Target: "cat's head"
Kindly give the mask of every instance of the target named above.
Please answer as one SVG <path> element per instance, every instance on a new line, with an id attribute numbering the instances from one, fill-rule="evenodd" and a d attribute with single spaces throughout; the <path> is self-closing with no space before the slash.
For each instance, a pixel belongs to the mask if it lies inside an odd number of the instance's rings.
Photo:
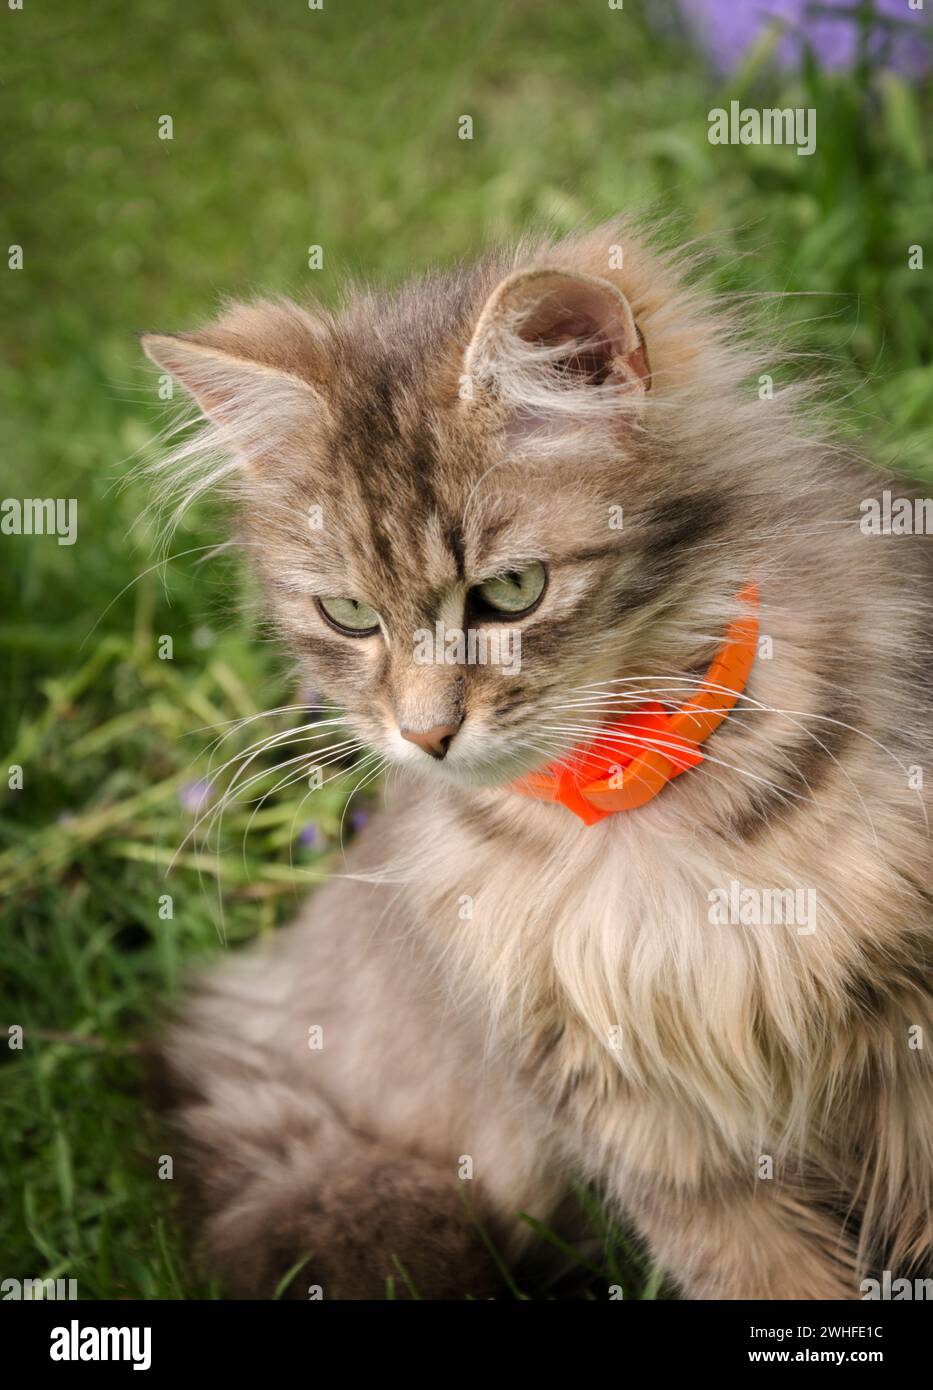
<path id="1" fill-rule="evenodd" d="M 243 537 L 265 583 L 273 615 L 317 688 L 345 710 L 355 733 L 394 763 L 469 785 L 504 784 L 591 736 L 607 713 L 621 712 L 607 697 L 667 671 L 680 672 L 713 644 L 747 565 L 726 542 L 731 519 L 736 420 L 701 377 L 716 362 L 717 344 L 685 296 L 635 247 L 630 271 L 613 269 L 611 236 L 424 279 L 392 296 L 360 294 L 339 314 L 268 301 L 233 307 L 204 331 L 143 339 L 149 358 L 183 384 L 202 410 L 207 428 L 170 461 L 182 505 L 217 484 L 238 497 Z"/>

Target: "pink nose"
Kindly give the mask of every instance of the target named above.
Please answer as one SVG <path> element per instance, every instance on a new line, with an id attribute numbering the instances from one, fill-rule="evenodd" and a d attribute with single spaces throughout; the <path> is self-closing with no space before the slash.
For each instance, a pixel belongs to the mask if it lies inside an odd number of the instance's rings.
<path id="1" fill-rule="evenodd" d="M 438 725 L 426 731 L 421 732 L 399 728 L 402 737 L 418 746 L 431 756 L 437 759 L 443 759 L 446 755 L 453 738 L 458 731 L 459 725 Z"/>

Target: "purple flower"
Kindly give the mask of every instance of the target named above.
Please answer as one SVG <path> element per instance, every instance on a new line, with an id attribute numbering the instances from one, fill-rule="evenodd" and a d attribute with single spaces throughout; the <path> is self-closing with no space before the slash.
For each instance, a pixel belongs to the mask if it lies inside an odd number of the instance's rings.
<path id="1" fill-rule="evenodd" d="M 732 71 L 755 41 L 772 25 L 782 34 L 775 49 L 775 59 L 781 67 L 798 67 L 805 44 L 810 45 L 822 67 L 843 70 L 854 66 L 860 52 L 860 23 L 853 0 L 746 0 L 681 0 L 681 13 L 720 74 Z M 928 17 L 927 12 L 909 9 L 905 0 L 875 0 L 873 25 L 868 50 L 873 61 L 881 60 L 907 75 L 917 76 L 929 69 L 933 46 L 924 35 L 911 33 L 905 25 L 921 25 Z M 827 14 L 826 9 L 839 9 L 839 15 Z M 895 28 L 884 21 L 901 21 Z"/>
<path id="2" fill-rule="evenodd" d="M 363 829 L 368 822 L 369 818 L 368 812 L 363 809 L 358 809 L 351 812 L 350 822 L 353 830 L 357 832 Z"/>
<path id="3" fill-rule="evenodd" d="M 312 821 L 304 826 L 297 836 L 297 842 L 301 847 L 314 849 L 322 847 L 324 838 L 318 827 Z"/>
<path id="4" fill-rule="evenodd" d="M 204 779 L 199 779 L 183 785 L 178 792 L 178 798 L 184 808 L 192 813 L 197 813 L 210 795 L 211 791 L 210 783 Z"/>

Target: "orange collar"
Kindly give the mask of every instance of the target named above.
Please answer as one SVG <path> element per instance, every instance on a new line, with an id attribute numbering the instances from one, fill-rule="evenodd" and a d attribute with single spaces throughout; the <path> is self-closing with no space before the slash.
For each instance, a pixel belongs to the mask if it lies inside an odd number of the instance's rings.
<path id="1" fill-rule="evenodd" d="M 724 640 L 695 696 L 671 714 L 658 702 L 646 702 L 610 725 L 590 743 L 578 745 L 569 755 L 539 772 L 532 773 L 512 785 L 512 790 L 535 799 L 561 803 L 589 826 L 618 811 L 636 809 L 654 798 L 672 778 L 705 760 L 699 747 L 723 721 L 745 688 L 756 653 L 759 627 L 759 589 L 752 580 L 738 594 L 750 611 L 730 624 Z"/>

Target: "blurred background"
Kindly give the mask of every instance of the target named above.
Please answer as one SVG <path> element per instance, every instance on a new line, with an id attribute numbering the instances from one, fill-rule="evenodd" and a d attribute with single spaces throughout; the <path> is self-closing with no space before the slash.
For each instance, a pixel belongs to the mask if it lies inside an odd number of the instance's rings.
<path id="1" fill-rule="evenodd" d="M 369 791 L 350 767 L 308 803 L 304 787 L 281 786 L 287 740 L 261 759 L 250 795 L 230 804 L 210 841 L 190 832 L 219 802 L 211 771 L 257 738 L 252 713 L 315 696 L 296 689 L 285 660 L 253 615 L 251 584 L 234 554 L 209 555 L 227 528 L 209 505 L 187 516 L 164 561 L 137 469 L 155 458 L 168 407 L 137 349 L 138 330 L 190 328 L 214 312 L 221 296 L 283 292 L 335 302 L 348 275 L 391 283 L 533 228 L 562 233 L 629 208 L 665 216 L 672 240 L 701 237 L 714 254 L 713 283 L 720 291 L 764 295 L 773 329 L 822 370 L 840 427 L 882 463 L 933 479 L 933 289 L 914 249 L 933 259 L 929 16 L 902 0 L 810 5 L 801 0 L 607 4 L 607 0 L 400 0 L 380 8 L 361 0 L 257 4 L 252 0 L 147 0 L 146 5 L 28 3 L 2 13 L 2 232 L 4 336 L 0 349 L 0 455 L 4 496 L 78 499 L 77 543 L 60 547 L 53 536 L 0 535 L 0 623 L 3 771 L 0 811 L 0 1024 L 12 1045 L 0 1048 L 0 1170 L 8 1190 L 0 1208 L 0 1277 L 77 1277 L 81 1297 L 210 1297 L 217 1292 L 185 1255 L 173 1218 L 172 1183 L 158 1180 L 159 1131 L 146 1102 L 139 1041 L 158 1032 L 191 962 L 274 928 L 330 869 L 366 817 Z M 817 151 L 807 158 L 784 146 L 710 145 L 708 112 L 730 104 L 814 108 Z M 597 1261 L 564 1252 L 578 1276 L 571 1296 L 598 1296 L 608 1278 L 636 1297 L 664 1296 L 656 1278 L 580 1191 L 605 1240 Z M 461 116 L 472 117 L 473 139 L 458 139 Z M 323 267 L 309 268 L 310 247 L 323 247 Z"/>

